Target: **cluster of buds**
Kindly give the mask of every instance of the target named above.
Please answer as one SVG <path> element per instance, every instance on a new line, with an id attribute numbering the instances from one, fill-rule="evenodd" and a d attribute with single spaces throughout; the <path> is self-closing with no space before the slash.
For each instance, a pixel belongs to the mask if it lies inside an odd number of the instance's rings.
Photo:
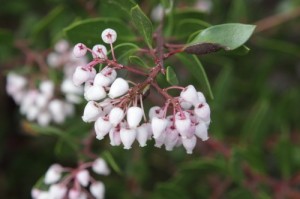
<path id="1" fill-rule="evenodd" d="M 33 188 L 31 194 L 33 199 L 62 199 L 66 198 L 73 199 L 89 199 L 87 198 L 103 199 L 105 194 L 105 187 L 102 181 L 98 181 L 92 177 L 89 168 L 96 174 L 105 176 L 109 175 L 110 171 L 106 163 L 101 157 L 92 162 L 87 162 L 80 165 L 75 169 L 62 166 L 58 164 L 54 164 L 50 166 L 45 175 L 44 180 L 45 187 L 47 187 L 47 190 L 43 190 L 39 188 Z"/>
<path id="2" fill-rule="evenodd" d="M 123 144 L 124 149 L 130 149 L 136 139 L 141 147 L 146 146 L 147 140 L 154 138 L 156 147 L 161 147 L 164 143 L 166 150 L 170 151 L 176 146 L 183 145 L 189 155 L 196 145 L 196 136 L 204 141 L 208 139 L 207 130 L 210 123 L 210 109 L 202 92 L 197 92 L 194 86 L 190 85 L 185 88 L 177 86 L 161 89 L 155 81 L 155 77 L 162 69 L 159 64 L 154 67 L 146 74 L 136 69 L 118 63 L 115 57 L 113 43 L 116 39 L 117 35 L 115 31 L 111 29 L 107 29 L 102 32 L 102 38 L 104 42 L 109 44 L 111 48 L 112 61 L 107 57 L 107 50 L 104 45 L 98 44 L 91 49 L 81 43 L 77 44 L 74 48 L 73 52 L 75 56 L 79 57 L 84 56 L 87 52 L 91 52 L 94 59 L 89 63 L 83 66 L 78 66 L 73 76 L 73 83 L 78 86 L 84 84 L 84 97 L 88 102 L 84 110 L 82 118 L 84 122 L 94 122 L 94 127 L 96 134 L 96 138 L 100 140 L 109 135 L 111 145 L 116 146 Z M 149 114 L 146 114 L 143 105 L 144 94 L 148 91 L 151 86 L 157 90 L 166 100 L 165 104 L 162 108 L 157 106 L 150 108 Z M 136 84 L 117 76 L 117 70 L 124 69 L 147 77 L 144 82 Z M 173 97 L 166 92 L 170 89 L 177 89 L 181 90 L 180 96 Z M 93 68 L 98 64 L 106 65 L 103 69 L 98 72 Z M 131 88 L 129 82 L 133 85 Z M 145 115 L 149 115 L 148 119 Z M 167 116 L 169 112 L 171 115 Z"/>
<path id="3" fill-rule="evenodd" d="M 35 121 L 42 126 L 47 126 L 52 122 L 58 124 L 63 123 L 67 117 L 73 115 L 74 111 L 74 105 L 82 101 L 83 88 L 75 86 L 72 82 L 72 75 L 75 69 L 73 64 L 82 64 L 86 63 L 86 59 L 75 59 L 70 50 L 67 41 L 60 41 L 55 46 L 55 52 L 50 53 L 48 56 L 48 66 L 43 66 L 45 70 L 43 71 L 38 71 L 42 74 L 27 74 L 22 75 L 15 72 L 10 72 L 7 76 L 7 80 L 6 89 L 8 93 L 20 107 L 21 114 L 25 115 L 28 121 Z M 55 84 L 52 80 L 48 79 L 48 67 L 53 67 L 58 68 L 56 72 L 60 73 L 62 68 L 64 74 L 63 79 L 60 85 Z"/>

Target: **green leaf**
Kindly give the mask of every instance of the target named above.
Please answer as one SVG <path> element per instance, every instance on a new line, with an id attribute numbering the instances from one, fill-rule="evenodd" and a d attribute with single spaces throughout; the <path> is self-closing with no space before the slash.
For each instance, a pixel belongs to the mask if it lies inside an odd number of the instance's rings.
<path id="1" fill-rule="evenodd" d="M 178 85 L 178 83 L 179 83 L 175 72 L 172 67 L 168 66 L 166 69 L 166 79 L 168 82 L 169 83 L 172 85 Z"/>
<path id="2" fill-rule="evenodd" d="M 191 56 L 182 54 L 176 54 L 177 58 L 182 62 L 183 66 L 187 68 L 194 77 L 200 84 L 204 90 L 204 93 L 210 97 L 212 99 L 214 99 L 210 84 L 207 77 L 206 73 L 199 59 L 194 55 Z"/>
<path id="3" fill-rule="evenodd" d="M 114 48 L 115 54 L 119 63 L 126 64 L 127 64 L 130 56 L 131 56 L 139 50 L 139 47 L 136 45 L 132 43 L 121 43 L 123 44 L 116 45 Z"/>
<path id="4" fill-rule="evenodd" d="M 121 175 L 122 173 L 121 169 L 120 168 L 113 157 L 109 151 L 104 151 L 106 152 L 103 152 L 102 156 L 112 168 L 114 171 Z"/>
<path id="5" fill-rule="evenodd" d="M 130 14 L 130 12 L 131 8 L 135 6 L 137 4 L 132 0 L 108 0 L 108 4 L 109 3 L 113 4 L 117 6 L 127 13 Z"/>
<path id="6" fill-rule="evenodd" d="M 153 29 L 152 24 L 150 20 L 144 13 L 137 4 L 136 7 L 135 5 L 131 10 L 131 15 L 133 22 L 137 29 L 144 38 L 146 43 L 150 49 L 151 47 L 152 49 L 152 35 Z"/>
<path id="7" fill-rule="evenodd" d="M 3 29 L 0 28 L 0 60 L 4 60 L 8 57 L 12 50 L 13 44 L 13 34 L 9 30 Z"/>
<path id="8" fill-rule="evenodd" d="M 89 46 L 94 45 L 100 43 L 102 43 L 101 36 L 101 32 L 105 29 L 110 27 L 116 31 L 118 35 L 117 40 L 117 42 L 124 41 L 129 42 L 127 41 L 131 41 L 135 38 L 134 37 L 130 29 L 120 20 L 112 18 L 94 18 L 96 19 L 91 19 L 79 21 L 74 23 L 68 27 L 64 29 L 65 34 L 68 38 L 70 40 L 74 43 L 78 43 L 80 42 L 85 44 Z"/>
<path id="9" fill-rule="evenodd" d="M 185 37 L 187 37 L 193 33 L 200 30 L 205 29 L 211 25 L 206 22 L 198 19 L 181 19 L 177 24 L 174 32 L 175 36 L 180 38 Z"/>
<path id="10" fill-rule="evenodd" d="M 148 68 L 150 68 L 140 57 L 136 56 L 129 56 L 129 59 L 130 63 L 140 66 L 144 68 L 150 69 Z"/>
<path id="11" fill-rule="evenodd" d="M 234 23 L 227 23 L 229 24 L 224 24 L 220 25 L 212 26 L 202 31 L 195 37 L 193 41 L 188 44 L 187 43 L 187 47 L 200 45 L 206 43 L 216 45 L 220 47 L 225 50 L 233 50 L 241 46 L 249 39 L 253 32 L 255 28 L 255 26 L 254 25 L 250 25 Z"/>

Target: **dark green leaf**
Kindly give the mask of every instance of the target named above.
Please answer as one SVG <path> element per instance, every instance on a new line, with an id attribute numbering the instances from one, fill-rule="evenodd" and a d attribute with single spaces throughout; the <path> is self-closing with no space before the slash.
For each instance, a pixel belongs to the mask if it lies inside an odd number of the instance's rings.
<path id="1" fill-rule="evenodd" d="M 122 172 L 120 168 L 113 157 L 109 151 L 106 151 L 102 153 L 103 157 L 112 168 L 113 170 L 119 174 L 122 174 Z"/>
<path id="2" fill-rule="evenodd" d="M 178 85 L 178 80 L 175 72 L 172 67 L 168 66 L 166 69 L 166 79 L 168 82 L 169 83 L 172 85 Z"/>
<path id="3" fill-rule="evenodd" d="M 177 56 L 180 61 L 182 62 L 184 68 L 185 67 L 186 67 L 194 77 L 201 85 L 204 90 L 204 93 L 210 97 L 212 99 L 214 98 L 213 95 L 210 84 L 208 80 L 207 76 L 203 67 L 199 59 L 194 55 L 190 56 L 191 55 L 178 54 L 174 55 Z"/>
<path id="4" fill-rule="evenodd" d="M 180 21 L 176 23 L 175 32 L 174 31 L 175 36 L 181 38 L 185 38 L 192 34 L 193 33 L 200 30 L 205 29 L 210 26 L 207 22 L 197 19 L 181 19 Z"/>
<path id="5" fill-rule="evenodd" d="M 134 37 L 130 29 L 121 21 L 117 19 L 111 18 L 94 18 L 96 19 L 92 19 L 84 20 L 76 22 L 68 27 L 64 29 L 64 31 L 69 40 L 70 40 L 74 43 L 80 43 L 78 42 L 84 43 L 89 46 L 94 45 L 100 43 L 102 43 L 101 37 L 101 33 L 104 29 L 109 28 L 115 29 L 118 35 L 117 40 L 117 42 L 124 41 L 128 42 L 134 39 Z"/>
<path id="6" fill-rule="evenodd" d="M 115 54 L 119 63 L 126 64 L 128 63 L 129 57 L 133 55 L 138 51 L 139 47 L 136 45 L 132 43 L 123 43 L 114 47 Z"/>
<path id="7" fill-rule="evenodd" d="M 137 29 L 144 38 L 146 43 L 150 49 L 151 47 L 152 49 L 152 33 L 153 29 L 152 24 L 150 20 L 144 13 L 137 4 L 136 7 L 135 5 L 131 10 L 131 15 L 133 22 Z"/>
<path id="8" fill-rule="evenodd" d="M 140 66 L 144 68 L 150 69 L 148 68 L 150 68 L 140 57 L 136 56 L 129 56 L 129 59 L 130 63 Z"/>
<path id="9" fill-rule="evenodd" d="M 130 12 L 131 8 L 135 6 L 137 4 L 132 0 L 108 0 L 108 4 L 109 3 L 113 4 L 117 6 L 127 13 L 130 14 Z"/>
<path id="10" fill-rule="evenodd" d="M 204 43 L 208 43 L 215 44 L 220 46 L 225 50 L 233 50 L 241 46 L 249 39 L 253 32 L 256 26 L 252 25 L 248 25 L 235 23 L 227 23 L 229 24 L 224 24 L 220 25 L 212 26 L 202 31 L 195 37 L 193 41 L 188 44 L 187 43 L 187 47 L 191 46 L 200 45 Z"/>

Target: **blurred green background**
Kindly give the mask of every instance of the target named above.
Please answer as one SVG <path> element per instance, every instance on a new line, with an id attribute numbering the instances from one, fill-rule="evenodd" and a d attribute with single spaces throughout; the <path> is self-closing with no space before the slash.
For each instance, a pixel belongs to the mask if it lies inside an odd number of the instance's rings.
<path id="1" fill-rule="evenodd" d="M 171 152 L 155 148 L 151 142 L 144 149 L 137 146 L 127 152 L 120 147 L 110 147 L 108 140 L 94 143 L 95 150 L 99 150 L 99 156 L 103 150 L 109 150 L 121 170 L 121 174 L 114 172 L 109 176 L 102 179 L 106 186 L 106 198 L 170 198 L 174 199 L 197 198 L 300 198 L 300 45 L 300 0 L 219 0 L 203 1 L 197 9 L 201 18 L 211 24 L 218 24 L 230 22 L 238 22 L 258 25 L 256 31 L 246 45 L 252 50 L 244 56 L 215 54 L 200 57 L 212 87 L 215 100 L 209 100 L 212 112 L 212 123 L 209 131 L 210 140 L 206 142 L 199 142 L 193 155 L 187 155 L 183 149 L 176 149 Z M 17 40 L 27 40 L 35 50 L 40 51 L 50 47 L 64 35 L 62 30 L 77 20 L 102 16 L 119 18 L 126 21 L 124 13 L 108 1 L 59 0 L 15 0 L 1 2 L 0 11 L 0 83 L 0 198 L 18 199 L 30 197 L 30 189 L 52 163 L 57 162 L 67 165 L 75 165 L 74 155 L 66 149 L 62 152 L 56 151 L 58 138 L 54 136 L 45 136 L 27 129 L 16 105 L 5 93 L 5 76 L 8 70 L 22 67 L 24 56 L 10 44 Z M 175 1 L 174 7 L 179 10 L 196 9 L 194 1 Z M 146 13 L 150 15 L 152 8 L 160 2 L 159 1 L 137 1 Z M 185 84 L 196 81 L 190 75 L 178 76 Z M 184 70 L 177 68 L 177 72 Z"/>

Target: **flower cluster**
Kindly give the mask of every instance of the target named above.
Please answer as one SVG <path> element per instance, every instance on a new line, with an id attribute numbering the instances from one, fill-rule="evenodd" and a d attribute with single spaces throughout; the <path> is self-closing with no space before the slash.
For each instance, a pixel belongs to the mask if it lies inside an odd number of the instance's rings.
<path id="1" fill-rule="evenodd" d="M 87 162 L 82 164 L 77 168 L 73 169 L 73 168 L 62 167 L 62 166 L 58 164 L 54 164 L 50 166 L 45 175 L 44 180 L 45 186 L 46 184 L 49 190 L 44 190 L 37 188 L 33 188 L 31 194 L 33 199 L 62 199 L 66 198 L 73 199 L 85 199 L 90 198 L 103 199 L 105 194 L 105 187 L 103 182 L 95 180 L 90 173 L 89 168 L 95 173 L 101 175 L 109 175 L 110 171 L 106 163 L 101 157 L 92 162 Z"/>
<path id="2" fill-rule="evenodd" d="M 102 38 L 104 42 L 110 44 L 112 57 L 111 61 L 107 55 L 107 50 L 104 45 L 98 44 L 91 49 L 80 43 L 75 46 L 73 52 L 78 57 L 85 55 L 88 51 L 92 53 L 94 59 L 89 63 L 83 66 L 78 66 L 73 76 L 73 81 L 75 85 L 85 84 L 84 89 L 84 97 L 88 102 L 84 110 L 82 118 L 84 122 L 95 122 L 94 127 L 96 134 L 96 138 L 100 140 L 109 135 L 111 145 L 116 146 L 123 144 L 124 149 L 130 149 L 136 139 L 141 147 L 146 146 L 147 140 L 154 138 L 156 148 L 165 145 L 166 150 L 171 150 L 176 146 L 183 145 L 189 155 L 196 145 L 196 136 L 204 141 L 208 139 L 207 130 L 210 123 L 210 109 L 202 92 L 197 92 L 194 86 L 190 85 L 185 88 L 177 86 L 161 89 L 155 81 L 155 77 L 162 69 L 159 64 L 152 68 L 144 82 L 137 84 L 117 76 L 117 70 L 124 69 L 139 74 L 144 75 L 143 73 L 130 67 L 119 64 L 116 60 L 112 43 L 116 40 L 117 35 L 115 31 L 111 29 L 105 29 L 102 34 Z M 151 86 L 157 90 L 165 99 L 165 103 L 163 107 L 155 106 L 149 109 L 149 114 L 146 114 L 143 106 L 144 93 L 148 91 Z M 177 89 L 181 90 L 180 96 L 174 97 L 166 92 L 170 89 Z M 106 65 L 103 69 L 98 72 L 93 68 L 98 64 Z M 134 86 L 129 87 L 129 82 Z M 148 119 L 145 115 L 149 115 Z"/>
<path id="3" fill-rule="evenodd" d="M 10 72 L 7 76 L 7 82 L 6 89 L 8 93 L 20 107 L 20 112 L 30 121 L 35 121 L 42 126 L 47 126 L 51 122 L 59 124 L 63 123 L 67 117 L 73 115 L 74 109 L 74 104 L 81 102 L 82 98 L 83 88 L 75 86 L 72 82 L 72 75 L 75 69 L 73 64 L 85 64 L 86 62 L 85 58 L 79 59 L 75 59 L 70 50 L 67 42 L 63 40 L 59 42 L 55 45 L 55 52 L 50 53 L 47 58 L 48 65 L 42 66 L 44 70 L 36 74 L 31 73 L 22 75 L 15 72 Z M 49 78 L 49 67 L 57 68 L 55 72 L 60 73 L 63 69 L 63 78 L 62 82 L 56 83 Z"/>

